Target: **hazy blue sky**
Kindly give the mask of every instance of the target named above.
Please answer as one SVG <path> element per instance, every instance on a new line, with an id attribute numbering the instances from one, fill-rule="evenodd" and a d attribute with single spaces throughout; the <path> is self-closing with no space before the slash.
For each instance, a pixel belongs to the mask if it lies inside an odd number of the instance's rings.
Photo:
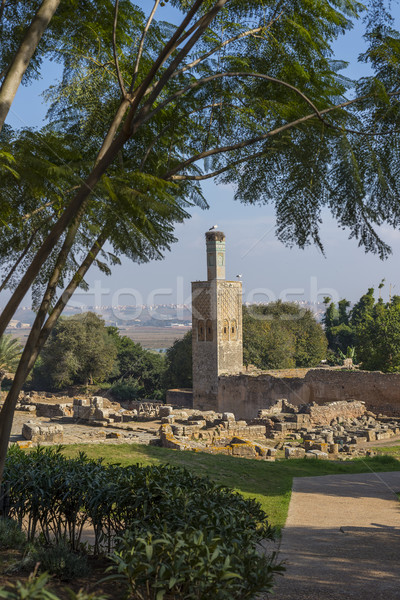
<path id="1" fill-rule="evenodd" d="M 190 281 L 206 277 L 204 233 L 211 225 L 218 224 L 227 236 L 227 277 L 235 277 L 238 273 L 243 274 L 244 300 L 264 300 L 282 297 L 299 300 L 315 300 L 318 292 L 320 300 L 328 289 L 340 297 L 356 300 L 370 287 L 379 283 L 382 278 L 386 279 L 388 293 L 390 282 L 394 293 L 400 293 L 400 284 L 398 264 L 400 253 L 400 232 L 386 228 L 382 230 L 386 241 L 392 245 L 394 255 L 383 263 L 373 255 L 366 255 L 357 245 L 356 241 L 347 239 L 347 233 L 339 229 L 329 215 L 325 215 L 322 231 L 322 238 L 326 252 L 326 258 L 315 248 L 302 250 L 285 248 L 274 236 L 274 213 L 271 207 L 244 206 L 233 200 L 234 190 L 227 186 L 216 186 L 209 181 L 203 186 L 211 209 L 207 211 L 193 209 L 191 219 L 175 228 L 178 241 L 164 260 L 138 266 L 125 259 L 120 267 L 114 267 L 112 277 L 106 277 L 94 269 L 89 274 L 88 280 L 92 289 L 90 294 L 77 293 L 73 300 L 78 304 L 94 305 L 101 298 L 101 304 L 160 303 L 184 302 L 190 298 Z M 8 119 L 12 126 L 39 126 L 45 115 L 46 109 L 39 94 L 59 76 L 58 67 L 48 62 L 42 80 L 19 90 Z M 365 66 L 356 61 L 363 48 L 361 27 L 357 27 L 335 45 L 336 58 L 351 62 L 349 74 L 358 76 L 366 73 Z M 168 5 L 162 9 L 165 19 L 173 18 L 174 11 Z M 149 0 L 141 2 L 142 6 L 150 5 Z M 100 296 L 99 289 L 110 291 Z"/>

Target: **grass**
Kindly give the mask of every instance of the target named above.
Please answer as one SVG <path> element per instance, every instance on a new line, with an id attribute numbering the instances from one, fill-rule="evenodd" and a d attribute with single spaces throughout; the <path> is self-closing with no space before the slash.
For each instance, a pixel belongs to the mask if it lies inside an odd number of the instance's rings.
<path id="1" fill-rule="evenodd" d="M 396 458 L 400 461 L 400 446 L 389 446 L 385 447 L 383 446 L 373 448 L 374 452 L 375 451 L 380 455 L 385 455 L 390 456 Z"/>
<path id="2" fill-rule="evenodd" d="M 269 516 L 270 523 L 280 528 L 284 526 L 290 500 L 293 477 L 316 476 L 345 473 L 356 473 L 400 470 L 400 461 L 392 456 L 381 456 L 342 462 L 298 459 L 270 462 L 206 454 L 207 453 L 170 450 L 151 446 L 132 444 L 111 445 L 91 444 L 69 445 L 64 448 L 65 456 L 75 457 L 79 451 L 85 451 L 90 458 L 102 458 L 107 462 L 125 465 L 139 463 L 143 465 L 166 463 L 176 466 L 184 467 L 200 476 L 207 476 L 219 484 L 227 486 L 239 492 L 246 497 L 256 498 Z"/>

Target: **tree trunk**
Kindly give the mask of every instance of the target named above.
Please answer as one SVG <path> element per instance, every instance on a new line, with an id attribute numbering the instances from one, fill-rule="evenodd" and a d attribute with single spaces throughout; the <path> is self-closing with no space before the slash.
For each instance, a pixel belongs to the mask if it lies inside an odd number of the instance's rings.
<path id="1" fill-rule="evenodd" d="M 26 378 L 33 367 L 39 354 L 64 308 L 74 293 L 80 282 L 87 272 L 106 240 L 107 236 L 104 228 L 101 233 L 67 287 L 57 302 L 51 314 L 44 325 L 39 332 L 32 330 L 24 350 L 10 391 L 0 412 L 0 483 L 2 479 L 15 409 L 19 394 L 25 382 Z"/>
<path id="2" fill-rule="evenodd" d="M 34 17 L 14 58 L 7 72 L 0 89 L 0 133 L 24 74 L 41 39 L 59 5 L 60 0 L 43 0 L 42 4 Z"/>

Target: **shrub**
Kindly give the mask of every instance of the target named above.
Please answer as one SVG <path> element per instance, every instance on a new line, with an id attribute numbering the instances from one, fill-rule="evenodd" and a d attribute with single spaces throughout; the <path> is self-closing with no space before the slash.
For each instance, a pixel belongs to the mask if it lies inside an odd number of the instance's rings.
<path id="1" fill-rule="evenodd" d="M 18 523 L 10 519 L 0 518 L 0 549 L 19 549 L 24 545 L 26 541 L 26 537 Z"/>
<path id="2" fill-rule="evenodd" d="M 89 569 L 87 557 L 85 555 L 74 553 L 64 542 L 60 542 L 56 545 L 50 546 L 34 546 L 30 553 L 33 564 L 40 563 L 40 571 L 46 571 L 62 580 L 68 581 L 77 578 L 81 577 L 87 574 Z"/>
<path id="3" fill-rule="evenodd" d="M 14 584 L 10 584 L 11 589 L 0 588 L 0 598 L 7 600 L 60 600 L 59 596 L 52 593 L 46 589 L 49 578 L 47 573 L 44 573 L 38 577 L 36 577 L 36 572 L 32 573 L 27 582 L 22 582 L 18 581 Z M 80 590 L 77 594 L 68 589 L 70 600 L 107 600 L 106 596 L 98 596 L 94 594 L 88 594 Z"/>
<path id="4" fill-rule="evenodd" d="M 144 388 L 139 384 L 138 380 L 131 377 L 127 377 L 129 378 L 119 380 L 112 385 L 110 389 L 110 392 L 114 399 L 119 402 L 128 402 L 132 400 L 136 400 L 144 397 Z"/>
<path id="5" fill-rule="evenodd" d="M 4 480 L 9 492 L 9 514 L 20 522 L 28 523 L 28 537 L 32 541 L 39 532 L 48 546 L 65 541 L 73 551 L 79 549 L 82 530 L 86 523 L 92 525 L 95 533 L 94 553 L 111 552 L 118 537 L 123 539 L 118 560 L 128 566 L 124 576 L 127 582 L 132 583 L 131 571 L 139 570 L 151 590 L 156 590 L 161 600 L 168 572 L 168 584 L 186 599 L 225 598 L 222 590 L 215 596 L 218 579 L 224 576 L 224 590 L 229 581 L 230 598 L 251 598 L 253 593 L 270 588 L 273 574 L 281 569 L 275 562 L 275 554 L 261 558 L 255 549 L 262 539 L 274 540 L 275 530 L 269 526 L 266 515 L 257 501 L 243 498 L 240 494 L 215 484 L 208 479 L 196 476 L 184 469 L 163 465 L 145 467 L 110 465 L 90 459 L 83 453 L 71 461 L 63 456 L 60 448 L 38 448 L 27 454 L 17 448 L 10 451 L 7 460 Z M 64 577 L 74 568 L 76 556 L 59 547 L 58 555 L 45 551 L 37 558 L 44 568 Z M 177 576 L 184 567 L 184 583 Z M 163 572 L 159 567 L 159 559 L 163 561 Z M 193 595 L 196 588 L 202 595 Z M 197 578 L 196 570 L 203 574 Z"/>
<path id="6" fill-rule="evenodd" d="M 163 532 L 156 535 L 148 531 L 141 537 L 137 537 L 131 532 L 127 532 L 121 541 L 119 550 L 112 557 L 115 563 L 114 572 L 109 578 L 124 581 L 135 598 L 146 600 L 162 600 L 165 595 L 174 599 L 197 600 L 247 600 L 253 598 L 256 593 L 271 591 L 274 573 L 283 569 L 275 563 L 275 556 L 268 557 L 259 553 L 254 547 L 244 548 L 238 543 L 228 544 L 219 538 L 206 538 L 203 532 L 198 530 L 189 530 L 172 534 Z"/>

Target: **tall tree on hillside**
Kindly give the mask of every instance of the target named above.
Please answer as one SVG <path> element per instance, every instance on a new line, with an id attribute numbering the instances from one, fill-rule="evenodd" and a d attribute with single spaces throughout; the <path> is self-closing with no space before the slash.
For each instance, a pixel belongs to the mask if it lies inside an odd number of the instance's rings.
<path id="1" fill-rule="evenodd" d="M 123 253 L 137 260 L 150 260 L 173 241 L 173 223 L 184 218 L 191 203 L 206 205 L 198 182 L 210 178 L 237 186 L 236 198 L 244 202 L 273 202 L 277 211 L 277 236 L 286 243 L 303 247 L 312 241 L 322 247 L 318 230 L 322 207 L 329 207 L 341 226 L 347 227 L 366 249 L 386 256 L 390 250 L 373 228 L 384 220 L 396 227 L 399 223 L 398 182 L 394 167 L 398 162 L 398 40 L 389 20 L 375 17 L 366 25 L 371 44 L 363 59 L 371 63 L 375 76 L 363 79 L 356 88 L 361 97 L 348 99 L 345 92 L 354 85 L 337 75 L 341 65 L 332 60 L 331 43 L 349 27 L 362 8 L 358 2 L 289 0 L 286 4 L 262 0 L 170 0 L 181 12 L 181 22 L 173 25 L 162 20 L 164 2 L 154 0 L 146 14 L 128 0 L 115 3 L 112 10 L 109 2 L 63 0 L 50 22 L 33 58 L 40 58 L 41 48 L 65 65 L 61 85 L 51 88 L 51 121 L 43 135 L 57 138 L 57 148 L 70 147 L 80 166 L 71 170 L 57 156 L 50 161 L 40 154 L 38 160 L 47 167 L 48 178 L 34 182 L 22 163 L 15 165 L 20 193 L 16 192 L 15 176 L 3 182 L 9 218 L 3 235 L 19 248 L 8 263 L 9 254 L 0 256 L 12 275 L 13 292 L 0 318 L 0 336 L 28 289 L 34 285 L 37 316 L 0 417 L 0 471 L 18 393 L 64 306 L 93 262 L 105 271 Z M 57 18 L 64 7 L 74 11 L 74 18 L 65 20 L 63 36 L 57 36 Z M 19 135 L 8 131 L 6 142 L 12 150 L 18 144 Z M 32 210 L 32 189 L 43 198 Z M 102 249 L 107 240 L 113 249 L 109 255 Z M 3 10 L 3 18 L 14 24 L 10 14 Z"/>

